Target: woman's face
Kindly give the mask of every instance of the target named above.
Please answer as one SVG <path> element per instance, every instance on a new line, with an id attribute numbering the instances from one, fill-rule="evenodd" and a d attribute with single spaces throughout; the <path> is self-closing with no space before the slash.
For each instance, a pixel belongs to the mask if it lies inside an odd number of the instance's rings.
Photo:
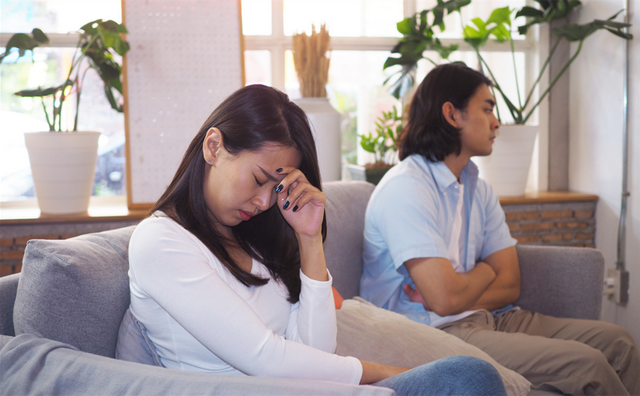
<path id="1" fill-rule="evenodd" d="M 257 151 L 243 151 L 236 155 L 231 154 L 223 147 L 222 136 L 217 128 L 211 128 L 208 132 L 203 145 L 204 160 L 210 163 L 206 165 L 204 185 L 204 197 L 209 210 L 213 217 L 220 232 L 228 236 L 232 233 L 230 228 L 267 210 L 276 203 L 276 195 L 275 190 L 285 176 L 276 173 L 277 169 L 285 167 L 299 167 L 301 162 L 301 155 L 295 148 L 287 147 L 277 144 L 268 144 Z"/>

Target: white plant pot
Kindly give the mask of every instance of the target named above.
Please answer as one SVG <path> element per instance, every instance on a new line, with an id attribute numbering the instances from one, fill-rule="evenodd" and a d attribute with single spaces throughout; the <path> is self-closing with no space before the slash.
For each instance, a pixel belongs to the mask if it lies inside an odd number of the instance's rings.
<path id="1" fill-rule="evenodd" d="M 538 130 L 538 126 L 522 125 L 506 125 L 500 127 L 493 146 L 493 151 L 491 155 L 484 157 L 472 157 L 473 162 L 479 167 L 479 176 L 491 185 L 498 196 L 524 196 L 536 137 Z"/>
<path id="2" fill-rule="evenodd" d="M 95 170 L 97 162 L 98 140 L 101 132 L 36 132 L 34 133 L 25 133 L 25 141 L 29 157 L 37 200 L 41 212 L 48 214 L 65 214 L 82 213 L 87 211 L 92 193 Z"/>
<path id="3" fill-rule="evenodd" d="M 341 180 L 341 133 L 340 124 L 341 116 L 339 112 L 333 108 L 329 102 L 328 98 L 301 98 L 293 101 L 305 111 L 310 122 L 316 145 L 321 176 L 323 182 Z"/>

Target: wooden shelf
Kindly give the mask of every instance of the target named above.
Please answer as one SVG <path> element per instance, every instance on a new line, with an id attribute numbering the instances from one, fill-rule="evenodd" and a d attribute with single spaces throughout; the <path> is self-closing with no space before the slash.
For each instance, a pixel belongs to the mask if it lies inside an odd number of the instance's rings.
<path id="1" fill-rule="evenodd" d="M 598 196 L 596 195 L 570 191 L 538 191 L 536 192 L 527 193 L 523 196 L 505 197 L 499 197 L 500 204 L 504 205 L 515 204 L 525 204 L 573 202 L 596 201 L 598 200 Z"/>
<path id="2" fill-rule="evenodd" d="M 148 215 L 148 210 L 129 210 L 126 204 L 111 204 L 107 205 L 92 205 L 87 212 L 75 214 L 53 215 L 41 214 L 37 207 L 8 208 L 4 207 L 0 208 L 0 225 L 16 225 L 39 224 L 62 223 L 101 222 L 139 220 L 143 219 Z"/>
<path id="3" fill-rule="evenodd" d="M 17 225 L 63 223 L 102 222 L 140 220 L 144 219 L 148 214 L 148 209 L 129 209 L 124 201 L 113 204 L 102 204 L 92 205 L 86 213 L 63 215 L 53 215 L 41 214 L 39 209 L 33 206 L 19 207 L 0 207 L 0 225 Z M 529 193 L 518 197 L 500 197 L 499 200 L 502 205 L 519 204 L 526 204 L 562 202 L 578 202 L 599 200 L 597 195 L 566 191 L 552 192 L 542 191 Z"/>

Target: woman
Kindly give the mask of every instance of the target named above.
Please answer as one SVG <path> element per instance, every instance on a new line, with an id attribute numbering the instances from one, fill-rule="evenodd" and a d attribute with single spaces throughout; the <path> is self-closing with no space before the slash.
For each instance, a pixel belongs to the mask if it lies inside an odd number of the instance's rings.
<path id="1" fill-rule="evenodd" d="M 388 366 L 335 355 L 337 329 L 330 275 L 326 267 L 322 243 L 326 233 L 324 213 L 325 197 L 321 190 L 315 145 L 305 114 L 282 93 L 266 86 L 255 85 L 240 89 L 223 102 L 209 117 L 191 143 L 172 182 L 154 207 L 150 217 L 142 221 L 133 234 L 129 247 L 131 303 L 130 311 L 145 327 L 162 363 L 166 367 L 217 373 L 324 380 L 356 384 L 376 383 L 396 389 L 400 393 L 444 393 L 505 394 L 502 381 L 492 365 L 470 357 L 448 358 L 413 369 Z M 456 375 L 456 381 L 447 380 L 447 375 Z"/>

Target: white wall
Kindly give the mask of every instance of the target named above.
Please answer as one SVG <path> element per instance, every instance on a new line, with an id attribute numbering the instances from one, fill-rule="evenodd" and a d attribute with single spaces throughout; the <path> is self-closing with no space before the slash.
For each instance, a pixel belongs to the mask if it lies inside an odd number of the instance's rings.
<path id="1" fill-rule="evenodd" d="M 614 268 L 617 257 L 617 236 L 621 202 L 622 176 L 623 96 L 624 40 L 601 30 L 585 40 L 581 53 L 571 68 L 570 91 L 570 128 L 569 185 L 571 190 L 596 194 L 600 197 L 596 215 L 596 246 L 605 255 L 605 268 Z M 640 0 L 630 0 L 631 23 L 635 25 L 631 30 L 635 37 L 630 46 L 629 125 L 630 143 L 629 147 L 628 188 L 631 193 L 628 203 L 626 247 L 626 267 L 630 274 L 629 302 L 624 306 L 617 305 L 606 298 L 603 299 L 602 319 L 625 327 L 640 346 L 640 153 L 640 77 L 637 72 L 640 62 Z M 583 5 L 579 13 L 579 23 L 585 23 L 595 19 L 606 19 L 625 7 L 625 0 L 582 0 Z M 572 51 L 578 47 L 573 44 Z"/>

